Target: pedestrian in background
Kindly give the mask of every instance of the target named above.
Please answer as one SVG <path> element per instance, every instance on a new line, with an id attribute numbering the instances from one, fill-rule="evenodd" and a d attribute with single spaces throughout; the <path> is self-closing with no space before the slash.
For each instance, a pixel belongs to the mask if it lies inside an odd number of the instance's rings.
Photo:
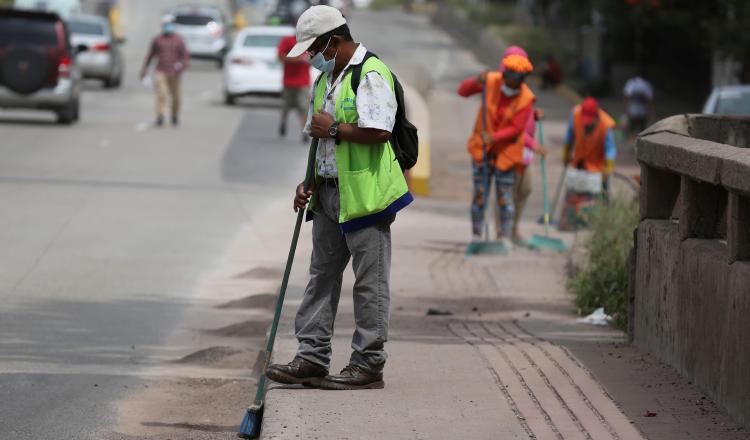
<path id="1" fill-rule="evenodd" d="M 282 102 L 281 122 L 279 126 L 279 135 L 282 137 L 286 135 L 288 114 L 292 109 L 296 112 L 299 118 L 301 128 L 305 127 L 310 96 L 309 86 L 310 84 L 310 68 L 307 56 L 304 54 L 297 57 L 291 57 L 287 56 L 290 50 L 294 47 L 297 42 L 296 37 L 293 35 L 282 38 L 279 42 L 278 49 L 278 58 L 283 64 L 283 79 Z M 303 133 L 302 138 L 303 143 L 307 141 L 307 135 Z"/>
<path id="2" fill-rule="evenodd" d="M 654 98 L 652 85 L 639 74 L 626 82 L 623 91 L 626 106 L 628 125 L 627 123 L 629 137 L 631 140 L 647 127 L 650 119 L 653 119 L 654 115 L 653 98 Z"/>
<path id="3" fill-rule="evenodd" d="M 312 137 L 318 139 L 315 166 L 315 185 L 308 191 L 298 184 L 294 201 L 294 210 L 304 209 L 309 200 L 313 223 L 312 232 L 313 249 L 310 266 L 310 278 L 296 316 L 295 331 L 299 344 L 295 358 L 289 364 L 272 364 L 266 371 L 267 378 L 281 383 L 314 385 L 326 389 L 367 389 L 384 387 L 383 372 L 387 356 L 385 350 L 389 326 L 391 240 L 390 227 L 397 213 L 413 200 L 389 140 L 396 120 L 397 105 L 393 75 L 386 65 L 367 51 L 363 44 L 354 42 L 345 19 L 337 9 L 327 6 L 314 6 L 301 15 L 296 26 L 297 42 L 287 56 L 296 58 L 307 51 L 313 66 L 322 72 L 314 85 L 306 130 Z M 332 348 L 331 344 L 341 289 L 342 275 L 351 258 L 355 279 L 353 294 L 355 330 L 351 343 L 352 351 L 348 365 L 337 375 L 328 375 Z M 355 92 L 352 82 L 352 69 L 361 64 L 360 82 Z"/>
<path id="4" fill-rule="evenodd" d="M 167 113 L 167 101 L 171 102 L 171 123 L 176 126 L 179 122 L 180 100 L 180 83 L 181 75 L 188 66 L 189 56 L 186 46 L 182 38 L 174 32 L 174 16 L 165 16 L 162 20 L 162 33 L 153 39 L 141 70 L 140 76 L 142 80 L 146 77 L 151 60 L 156 59 L 155 72 L 153 76 L 153 81 L 156 97 L 156 126 L 162 126 Z"/>
<path id="5" fill-rule="evenodd" d="M 541 76 L 542 82 L 541 86 L 543 90 L 549 88 L 553 88 L 563 82 L 563 73 L 560 65 L 552 55 L 547 55 L 542 69 Z"/>
<path id="6" fill-rule="evenodd" d="M 458 94 L 465 98 L 482 92 L 485 101 L 480 107 L 476 120 L 474 130 L 468 141 L 467 148 L 472 158 L 472 167 L 474 186 L 474 192 L 471 211 L 473 236 L 477 239 L 481 238 L 487 196 L 486 192 L 494 179 L 498 206 L 500 213 L 500 225 L 498 237 L 508 249 L 512 248 L 512 230 L 515 217 L 514 198 L 513 194 L 518 173 L 524 169 L 524 150 L 526 143 L 526 129 L 529 119 L 533 117 L 534 94 L 524 82 L 534 68 L 526 55 L 519 51 L 503 58 L 501 64 L 503 71 L 483 72 L 475 77 L 464 80 L 459 87 Z"/>

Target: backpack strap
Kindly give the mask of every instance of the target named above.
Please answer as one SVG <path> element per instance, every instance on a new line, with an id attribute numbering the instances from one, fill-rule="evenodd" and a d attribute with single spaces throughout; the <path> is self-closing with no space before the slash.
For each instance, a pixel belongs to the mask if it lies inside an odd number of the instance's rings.
<path id="1" fill-rule="evenodd" d="M 361 79 L 362 75 L 362 70 L 364 65 L 368 59 L 373 57 L 378 58 L 377 55 L 369 51 L 367 51 L 361 63 L 355 65 L 352 69 L 351 86 L 356 96 Z"/>

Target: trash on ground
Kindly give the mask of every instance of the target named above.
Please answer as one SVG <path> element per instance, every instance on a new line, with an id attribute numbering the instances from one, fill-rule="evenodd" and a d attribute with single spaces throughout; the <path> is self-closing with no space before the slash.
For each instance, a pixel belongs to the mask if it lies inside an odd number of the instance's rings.
<path id="1" fill-rule="evenodd" d="M 588 316 L 576 319 L 577 323 L 587 324 L 600 326 L 604 326 L 608 325 L 612 321 L 612 317 L 604 312 L 604 308 L 600 307 Z"/>
<path id="2" fill-rule="evenodd" d="M 645 414 L 644 412 L 644 417 L 656 417 L 657 415 L 657 413 L 655 412 L 649 411 L 651 410 L 646 410 Z"/>
<path id="3" fill-rule="evenodd" d="M 448 310 L 440 309 L 429 308 L 426 314 L 428 316 L 449 316 L 454 314 L 452 312 Z"/>

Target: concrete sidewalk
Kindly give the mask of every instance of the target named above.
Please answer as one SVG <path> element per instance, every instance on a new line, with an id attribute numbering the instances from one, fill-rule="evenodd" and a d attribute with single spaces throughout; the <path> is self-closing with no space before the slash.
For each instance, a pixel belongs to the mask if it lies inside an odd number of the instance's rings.
<path id="1" fill-rule="evenodd" d="M 523 323 L 533 314 L 535 319 L 550 319 L 569 314 L 569 301 L 562 293 L 564 259 L 519 249 L 510 257 L 464 258 L 466 218 L 440 212 L 444 204 L 420 200 L 397 222 L 394 231 L 393 306 L 391 340 L 387 346 L 390 357 L 385 372 L 386 389 L 361 392 L 335 392 L 273 385 L 268 393 L 262 438 L 374 439 L 379 438 L 469 439 L 512 438 L 642 438 L 593 378 L 564 348 L 535 337 Z M 352 326 L 351 301 L 341 301 L 332 369 L 338 370 L 347 364 Z M 296 304 L 288 304 L 274 359 L 281 362 L 292 358 L 296 347 L 291 322 Z M 425 316 L 429 307 L 452 311 L 452 317 Z M 350 276 L 343 292 L 352 290 Z"/>
<path id="2" fill-rule="evenodd" d="M 384 390 L 331 391 L 272 385 L 267 394 L 262 439 L 515 439 L 749 439 L 749 435 L 733 426 L 730 420 L 673 371 L 625 344 L 623 333 L 576 324 L 572 299 L 565 289 L 567 256 L 518 249 L 508 256 L 464 257 L 470 236 L 469 207 L 471 180 L 465 141 L 479 103 L 456 97 L 455 88 L 461 78 L 484 67 L 423 18 L 388 11 L 356 14 L 353 23 L 354 34 L 382 55 L 379 46 L 405 48 L 402 57 L 429 70 L 429 62 L 451 54 L 459 70 L 431 69 L 436 85 L 426 100 L 430 111 L 432 162 L 431 198 L 419 199 L 399 215 L 393 227 L 392 311 Z M 294 355 L 293 319 L 307 278 L 311 240 L 307 228 L 302 238 L 274 355 L 274 362 L 288 362 Z M 538 93 L 538 103 L 547 113 L 546 129 L 551 183 L 561 172 L 560 149 L 571 104 L 558 94 Z M 342 369 L 348 360 L 353 323 L 351 297 L 352 275 L 346 272 L 334 341 L 333 372 Z M 525 212 L 523 230 L 527 237 L 542 231 L 535 221 L 542 211 L 539 170 L 534 168 L 534 191 Z M 427 316 L 429 308 L 452 312 L 450 316 Z M 577 236 L 555 233 L 572 246 Z M 385 36 L 380 30 L 394 23 L 401 25 Z"/>

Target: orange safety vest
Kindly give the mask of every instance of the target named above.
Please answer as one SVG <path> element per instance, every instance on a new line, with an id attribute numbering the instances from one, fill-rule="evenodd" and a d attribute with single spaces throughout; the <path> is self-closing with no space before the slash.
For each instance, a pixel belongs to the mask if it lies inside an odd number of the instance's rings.
<path id="1" fill-rule="evenodd" d="M 582 161 L 584 169 L 590 172 L 600 172 L 604 169 L 605 163 L 605 139 L 608 132 L 611 128 L 615 127 L 615 121 L 607 113 L 600 109 L 598 116 L 598 123 L 591 133 L 587 135 L 583 124 L 581 106 L 579 105 L 575 107 L 573 115 L 574 141 L 574 149 L 573 158 L 571 164 L 575 166 Z"/>
<path id="2" fill-rule="evenodd" d="M 506 109 L 500 120 L 496 117 L 501 96 L 502 72 L 491 72 L 487 74 L 485 86 L 486 120 L 483 125 L 481 105 L 477 115 L 474 130 L 467 143 L 467 150 L 477 164 L 483 162 L 485 152 L 492 146 L 484 145 L 481 134 L 483 130 L 492 133 L 509 124 L 519 111 L 534 103 L 535 95 L 525 83 L 521 85 L 520 93 Z M 523 129 L 515 140 L 503 142 L 494 146 L 495 157 L 494 166 L 504 172 L 515 166 L 523 165 L 524 131 Z"/>

